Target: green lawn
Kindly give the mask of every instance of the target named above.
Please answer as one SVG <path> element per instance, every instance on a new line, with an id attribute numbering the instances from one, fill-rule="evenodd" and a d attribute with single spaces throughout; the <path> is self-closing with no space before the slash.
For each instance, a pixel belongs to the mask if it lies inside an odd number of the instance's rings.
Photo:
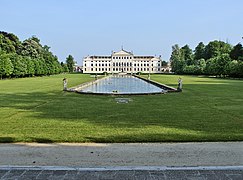
<path id="1" fill-rule="evenodd" d="M 90 75 L 78 74 L 69 74 L 44 77 L 4 80 L 0 80 L 0 142 L 108 142 L 178 142 L 201 141 L 232 141 L 243 140 L 243 80 L 237 80 L 220 79 L 190 76 L 181 76 L 183 80 L 183 92 L 157 95 L 133 96 L 129 96 L 132 101 L 127 104 L 117 104 L 114 96 L 86 95 L 62 91 L 62 80 L 64 76 L 68 78 L 68 83 L 69 87 L 94 79 Z M 176 87 L 178 76 L 174 75 L 152 75 L 150 79 L 172 86 Z"/>

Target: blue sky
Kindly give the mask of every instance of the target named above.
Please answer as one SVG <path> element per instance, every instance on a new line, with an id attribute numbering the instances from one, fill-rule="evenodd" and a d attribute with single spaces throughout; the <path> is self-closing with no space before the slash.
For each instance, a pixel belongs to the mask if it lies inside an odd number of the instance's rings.
<path id="1" fill-rule="evenodd" d="M 193 50 L 200 41 L 206 43 L 213 40 L 220 40 L 227 41 L 234 45 L 242 41 L 243 31 L 243 0 L 38 0 L 0 0 L 1 11 L 0 12 L 0 30 L 14 33 L 22 40 L 26 39 L 34 35 L 40 38 L 42 44 L 50 46 L 53 53 L 59 57 L 59 61 L 64 61 L 69 54 L 73 55 L 78 64 L 82 64 L 82 57 L 89 55 L 109 55 L 112 50 L 119 51 L 122 45 L 127 51 L 132 51 L 137 55 L 162 55 L 163 60 L 169 60 L 172 45 L 177 44 L 181 46 L 188 44 Z"/>

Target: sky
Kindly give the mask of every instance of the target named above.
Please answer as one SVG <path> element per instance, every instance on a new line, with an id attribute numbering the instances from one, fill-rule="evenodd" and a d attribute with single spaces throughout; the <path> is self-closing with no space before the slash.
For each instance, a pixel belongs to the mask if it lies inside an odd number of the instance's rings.
<path id="1" fill-rule="evenodd" d="M 233 45 L 243 41 L 243 0 L 38 0 L 0 0 L 0 31 L 4 31 L 13 33 L 19 37 L 21 41 L 34 36 L 38 37 L 41 41 L 41 45 L 47 45 L 51 47 L 51 51 L 58 57 L 60 62 L 65 62 L 67 56 L 71 54 L 80 66 L 82 63 L 82 58 L 88 55 L 110 55 L 112 51 L 120 51 L 122 46 L 126 51 L 132 51 L 136 55 L 161 55 L 163 60 L 168 61 L 170 57 L 172 46 L 177 44 L 181 47 L 187 44 L 193 49 L 201 42 L 207 43 L 214 40 L 220 40 L 228 42 Z"/>

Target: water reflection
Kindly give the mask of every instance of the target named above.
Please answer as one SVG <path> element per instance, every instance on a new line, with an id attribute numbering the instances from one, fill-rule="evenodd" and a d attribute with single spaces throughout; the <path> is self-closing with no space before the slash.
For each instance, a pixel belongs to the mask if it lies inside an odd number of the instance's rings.
<path id="1" fill-rule="evenodd" d="M 125 94 L 154 93 L 159 93 L 164 91 L 163 89 L 138 78 L 134 77 L 130 75 L 115 75 L 102 79 L 96 83 L 89 86 L 85 87 L 80 91 L 82 92 L 99 93 L 112 94 Z"/>

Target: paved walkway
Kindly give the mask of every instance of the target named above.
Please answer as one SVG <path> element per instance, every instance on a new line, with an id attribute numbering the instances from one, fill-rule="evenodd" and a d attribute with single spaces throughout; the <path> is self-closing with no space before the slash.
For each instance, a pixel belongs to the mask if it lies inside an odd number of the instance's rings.
<path id="1" fill-rule="evenodd" d="M 200 179 L 198 180 L 211 179 L 215 180 L 220 179 L 234 180 L 237 179 L 243 180 L 243 142 L 231 142 L 227 143 L 142 143 L 120 144 L 42 144 L 32 143 L 4 144 L 0 144 L 0 180 L 11 179 L 102 179 L 180 179 Z"/>
<path id="2" fill-rule="evenodd" d="M 228 143 L 132 143 L 128 144 L 124 143 L 112 144 L 89 143 L 79 144 L 42 144 L 34 143 L 4 144 L 0 144 L 0 165 L 34 166 L 62 166 L 93 167 L 118 166 L 239 166 L 243 165 L 243 142 L 230 142 Z"/>
<path id="3" fill-rule="evenodd" d="M 60 180 L 80 179 L 83 180 L 98 180 L 103 179 L 109 180 L 113 179 L 118 180 L 154 180 L 176 180 L 180 179 L 197 180 L 242 180 L 243 178 L 243 167 L 192 167 L 187 168 L 157 167 L 129 167 L 97 168 L 79 168 L 57 167 L 0 167 L 0 180 L 11 179 L 23 180 L 34 179 L 39 179 L 43 180 L 48 179 L 55 180 L 53 179 Z"/>

